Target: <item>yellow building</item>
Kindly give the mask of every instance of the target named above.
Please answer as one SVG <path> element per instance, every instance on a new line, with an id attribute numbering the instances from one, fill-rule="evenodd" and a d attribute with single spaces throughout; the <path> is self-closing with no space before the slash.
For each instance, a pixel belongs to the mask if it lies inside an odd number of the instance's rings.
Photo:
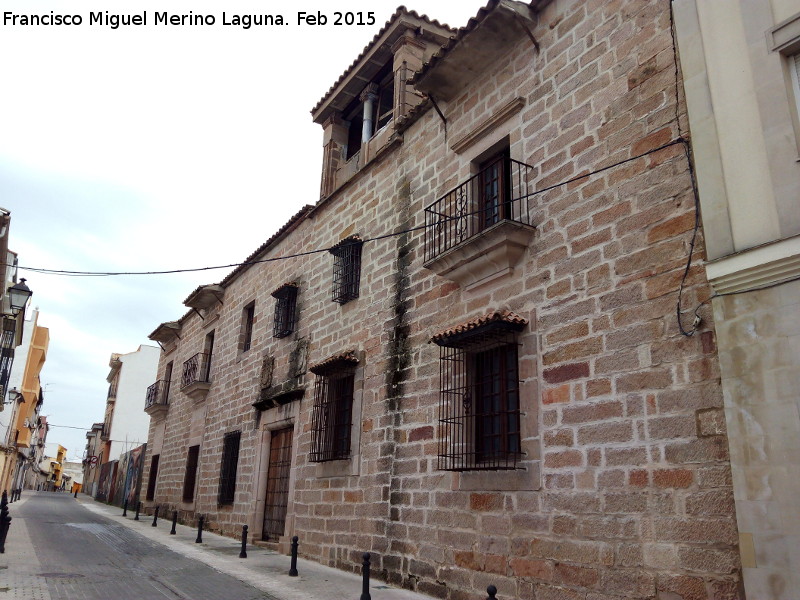
<path id="1" fill-rule="evenodd" d="M 2 489 L 15 489 L 22 486 L 26 472 L 36 460 L 36 442 L 34 434 L 38 421 L 38 416 L 43 400 L 40 378 L 40 374 L 45 363 L 49 341 L 49 329 L 38 325 L 38 311 L 34 311 L 31 322 L 25 326 L 30 327 L 31 335 L 26 355 L 17 359 L 22 359 L 24 367 L 20 386 L 9 392 L 9 396 L 14 396 L 10 420 L 11 424 L 8 434 L 9 446 L 16 448 L 15 461 L 8 465 L 3 473 Z"/>

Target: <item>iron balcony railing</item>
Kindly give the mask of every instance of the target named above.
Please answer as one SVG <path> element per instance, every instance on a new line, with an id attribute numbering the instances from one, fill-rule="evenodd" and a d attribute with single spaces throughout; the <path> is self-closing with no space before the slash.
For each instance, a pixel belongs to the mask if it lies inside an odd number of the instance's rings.
<path id="1" fill-rule="evenodd" d="M 145 410 L 153 406 L 160 405 L 167 405 L 168 401 L 170 382 L 167 380 L 159 380 L 147 388 L 145 404 Z"/>
<path id="2" fill-rule="evenodd" d="M 440 198 L 425 209 L 425 262 L 429 261 L 503 220 L 532 225 L 532 200 L 535 189 L 533 182 L 535 168 L 502 155 L 481 171 Z"/>
<path id="3" fill-rule="evenodd" d="M 195 383 L 209 383 L 210 365 L 211 354 L 205 353 L 199 353 L 184 362 L 181 383 L 181 387 L 185 388 Z"/>

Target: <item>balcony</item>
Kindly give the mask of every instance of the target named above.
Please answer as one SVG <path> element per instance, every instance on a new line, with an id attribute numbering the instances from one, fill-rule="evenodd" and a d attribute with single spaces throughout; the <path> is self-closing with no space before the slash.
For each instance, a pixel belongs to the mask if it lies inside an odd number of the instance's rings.
<path id="1" fill-rule="evenodd" d="M 152 417 L 159 417 L 167 413 L 168 407 L 168 400 L 170 384 L 169 380 L 159 380 L 147 388 L 145 404 L 144 410 Z"/>
<path id="2" fill-rule="evenodd" d="M 503 156 L 429 206 L 425 210 L 425 267 L 439 275 L 456 282 L 466 289 L 470 289 L 511 273 L 524 254 L 534 235 L 533 212 L 535 201 L 533 179 L 536 171 L 533 167 Z"/>
<path id="3" fill-rule="evenodd" d="M 181 390 L 194 400 L 198 402 L 204 400 L 210 388 L 210 376 L 211 355 L 207 353 L 199 353 L 184 362 L 181 383 Z"/>

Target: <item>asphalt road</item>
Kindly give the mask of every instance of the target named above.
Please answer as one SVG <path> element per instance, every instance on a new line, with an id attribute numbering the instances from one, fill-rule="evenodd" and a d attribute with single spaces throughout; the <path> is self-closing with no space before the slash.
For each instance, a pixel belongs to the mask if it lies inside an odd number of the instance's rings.
<path id="1" fill-rule="evenodd" d="M 37 587 L 45 580 L 50 600 L 275 600 L 272 596 L 199 562 L 176 553 L 109 519 L 88 510 L 66 493 L 26 492 L 30 497 L 13 511 L 14 521 L 11 526 L 25 527 L 39 566 L 26 576 L 39 579 Z"/>

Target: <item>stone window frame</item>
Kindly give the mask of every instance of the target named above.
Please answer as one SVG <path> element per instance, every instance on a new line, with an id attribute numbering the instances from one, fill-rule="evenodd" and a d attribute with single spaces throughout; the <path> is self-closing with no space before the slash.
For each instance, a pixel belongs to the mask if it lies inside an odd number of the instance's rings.
<path id="1" fill-rule="evenodd" d="M 315 412 L 322 408 L 319 406 L 322 390 L 319 384 L 324 383 L 323 378 L 328 378 L 334 375 L 352 374 L 352 401 L 350 407 L 350 413 L 349 448 L 348 455 L 323 461 L 313 461 L 309 455 L 310 462 L 316 463 L 316 476 L 322 478 L 348 476 L 357 476 L 360 472 L 360 453 L 362 410 L 364 375 L 363 352 L 348 351 L 329 358 L 322 362 L 310 367 L 309 370 L 316 376 L 314 402 L 312 410 L 312 437 L 314 425 Z"/>
<path id="2" fill-rule="evenodd" d="M 182 501 L 186 503 L 190 503 L 194 501 L 199 463 L 200 445 L 197 444 L 189 447 L 187 454 L 182 494 Z"/>
<path id="3" fill-rule="evenodd" d="M 220 506 L 234 504 L 236 486 L 236 482 L 241 441 L 241 430 L 236 430 L 225 433 L 223 440 L 223 449 L 222 449 L 217 503 Z"/>
<path id="4" fill-rule="evenodd" d="M 538 346 L 535 315 L 530 314 L 527 319 L 501 309 L 432 336 L 430 343 L 437 345 L 453 342 L 458 335 L 469 334 L 470 330 L 478 329 L 483 325 L 494 320 L 504 320 L 517 325 L 518 331 L 513 331 L 518 350 L 517 363 L 519 380 L 520 426 L 521 456 L 513 469 L 442 470 L 442 474 L 450 471 L 450 489 L 461 491 L 535 491 L 541 489 L 541 439 L 539 432 L 540 393 L 537 374 Z"/>
<path id="5" fill-rule="evenodd" d="M 343 239 L 329 250 L 334 258 L 332 281 L 332 301 L 342 305 L 358 298 L 360 294 L 360 284 L 363 249 L 363 242 L 359 236 L 353 235 Z"/>
<path id="6" fill-rule="evenodd" d="M 255 299 L 244 306 L 242 310 L 242 317 L 240 335 L 240 353 L 246 353 L 251 349 L 252 345 L 255 320 Z"/>
<path id="7" fill-rule="evenodd" d="M 440 347 L 439 426 L 440 435 L 437 466 L 439 470 L 456 472 L 477 471 L 515 470 L 523 458 L 520 423 L 522 416 L 518 334 L 526 323 L 492 320 L 480 325 L 435 336 L 432 341 Z M 500 408 L 486 409 L 492 395 Z M 493 449 L 488 446 L 497 435 L 501 446 Z M 495 427 L 500 430 L 498 434 L 493 433 Z"/>
<path id="8" fill-rule="evenodd" d="M 312 435 L 311 452 L 309 458 L 310 462 L 320 463 L 332 461 L 350 459 L 351 453 L 353 414 L 353 402 L 355 387 L 355 365 L 340 365 L 316 376 L 314 402 L 312 416 Z"/>
<path id="9" fill-rule="evenodd" d="M 155 454 L 151 456 L 150 469 L 149 473 L 145 499 L 147 501 L 153 501 L 155 498 L 158 472 L 160 460 L 160 454 Z"/>
<path id="10" fill-rule="evenodd" d="M 278 338 L 282 338 L 287 337 L 294 332 L 297 316 L 297 307 L 298 287 L 296 283 L 286 283 L 271 294 L 276 299 L 273 324 L 273 337 Z"/>
<path id="11" fill-rule="evenodd" d="M 790 110 L 791 118 L 795 133 L 795 139 L 798 152 L 798 162 L 800 162 L 800 13 L 797 14 L 781 22 L 768 31 L 766 37 L 769 50 L 780 54 L 786 85 L 787 95 L 794 110 Z"/>

